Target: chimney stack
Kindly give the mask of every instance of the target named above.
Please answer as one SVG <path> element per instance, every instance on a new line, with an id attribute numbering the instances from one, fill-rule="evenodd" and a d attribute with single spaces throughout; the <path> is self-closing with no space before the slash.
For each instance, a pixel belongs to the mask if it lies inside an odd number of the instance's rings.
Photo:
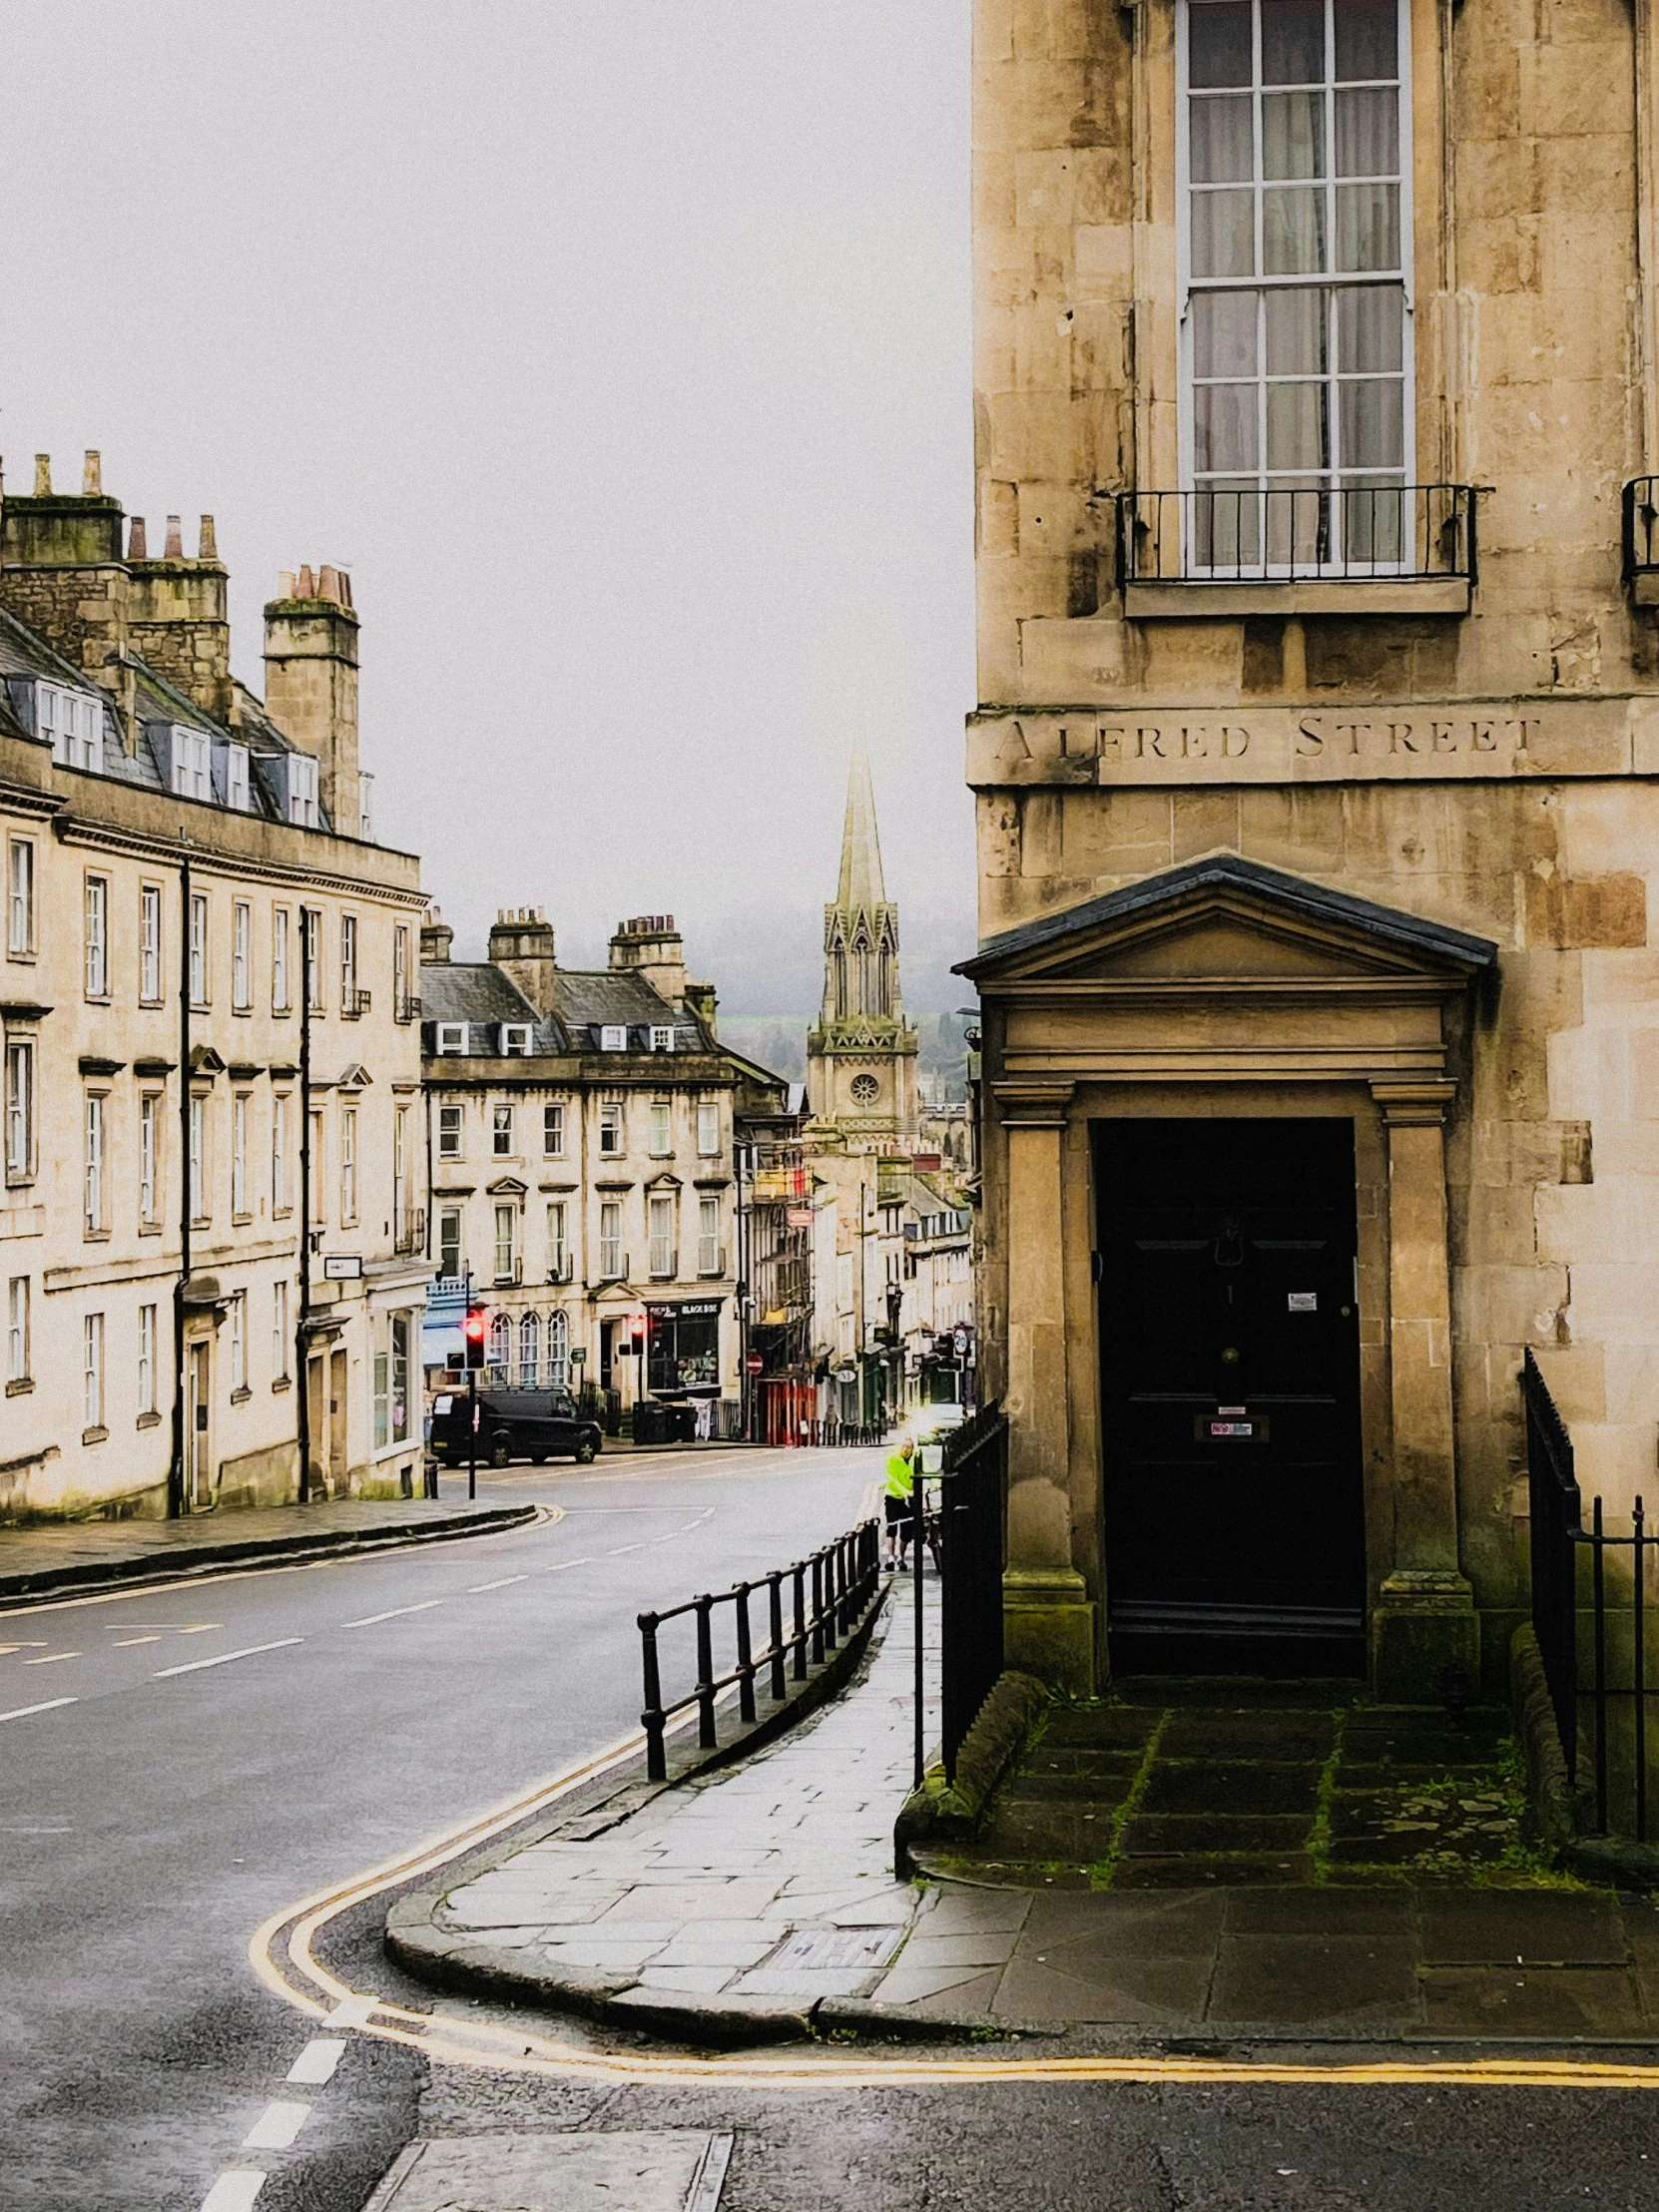
<path id="1" fill-rule="evenodd" d="M 35 455 L 34 491 L 31 497 L 8 496 L 0 509 L 0 601 L 71 663 L 119 695 L 123 686 L 117 658 L 124 643 L 129 579 L 123 559 L 124 521 L 119 502 L 101 492 L 96 452 L 88 450 L 86 489 L 79 496 L 53 494 L 50 455 Z"/>
<path id="2" fill-rule="evenodd" d="M 428 908 L 420 929 L 420 959 L 423 964 L 437 964 L 450 962 L 453 931 L 442 919 L 440 908 L 434 905 Z"/>
<path id="3" fill-rule="evenodd" d="M 621 923 L 609 943 L 609 966 L 614 970 L 630 970 L 641 974 L 666 1000 L 678 1007 L 684 1001 L 687 979 L 683 942 L 671 913 L 635 917 Z"/>
<path id="4" fill-rule="evenodd" d="M 294 745 L 318 759 L 322 803 L 335 833 L 356 837 L 360 821 L 358 742 L 358 623 L 339 569 L 323 569 L 323 579 L 332 589 L 320 593 L 311 567 L 302 565 L 293 580 L 283 571 L 280 596 L 265 608 L 266 706 L 273 719 Z"/>
<path id="5" fill-rule="evenodd" d="M 490 932 L 488 956 L 508 977 L 544 1018 L 553 1012 L 556 987 L 555 933 L 542 908 L 501 909 Z"/>
<path id="6" fill-rule="evenodd" d="M 133 517 L 127 557 L 132 574 L 129 635 L 133 649 L 163 676 L 223 724 L 232 718 L 234 688 L 231 677 L 227 572 L 218 559 L 211 516 L 202 518 L 201 551 L 194 561 L 183 555 L 181 516 L 166 517 L 165 551 L 160 561 L 149 557 L 145 518 Z"/>

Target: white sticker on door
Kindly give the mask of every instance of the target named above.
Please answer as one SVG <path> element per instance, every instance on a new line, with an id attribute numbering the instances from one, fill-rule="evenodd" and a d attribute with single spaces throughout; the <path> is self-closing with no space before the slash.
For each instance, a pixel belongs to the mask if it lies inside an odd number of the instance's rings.
<path id="1" fill-rule="evenodd" d="M 1290 1313 L 1311 1313 L 1318 1311 L 1318 1294 L 1313 1292 L 1288 1293 L 1288 1305 Z"/>

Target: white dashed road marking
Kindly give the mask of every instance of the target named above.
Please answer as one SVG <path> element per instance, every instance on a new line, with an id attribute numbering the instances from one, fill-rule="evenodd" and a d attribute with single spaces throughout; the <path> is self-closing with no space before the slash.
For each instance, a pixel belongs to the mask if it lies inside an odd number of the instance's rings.
<path id="1" fill-rule="evenodd" d="M 159 1680 L 219 1666 L 246 1657 L 302 1643 L 302 1637 L 287 1637 L 254 1647 L 249 1647 L 194 1662 L 184 1663 L 159 1671 L 151 1678 Z"/>
<path id="2" fill-rule="evenodd" d="M 644 1548 L 643 1540 L 630 1544 L 614 1548 L 606 1554 L 613 1557 L 618 1556 Z"/>
<path id="3" fill-rule="evenodd" d="M 343 2037 L 316 2037 L 307 2042 L 285 2078 L 288 2082 L 307 2085 L 322 2085 L 330 2079 L 346 2046 Z"/>
<path id="4" fill-rule="evenodd" d="M 300 2100 L 276 2099 L 272 2101 L 244 2139 L 242 2148 L 284 2149 L 291 2146 L 310 2115 L 310 2103 Z"/>
<path id="5" fill-rule="evenodd" d="M 71 1696 L 65 1696 L 0 1713 L 0 1722 L 6 1721 L 48 1711 L 78 1702 L 78 1698 Z"/>
<path id="6" fill-rule="evenodd" d="M 37 1666 L 82 1657 L 81 1651 L 62 1651 L 22 1661 L 25 1666 Z"/>
<path id="7" fill-rule="evenodd" d="M 515 1584 L 528 1579 L 528 1574 L 515 1574 L 477 1585 L 469 1586 L 467 1594 L 479 1594 Z"/>
<path id="8" fill-rule="evenodd" d="M 444 1600 L 435 1599 L 395 1608 L 347 1622 L 342 1625 L 349 1630 L 377 1624 L 387 1620 L 433 1608 L 441 1604 Z"/>
<path id="9" fill-rule="evenodd" d="M 202 2212 L 250 2212 L 267 2177 L 263 2171 L 229 2170 L 220 2175 L 203 2203 Z"/>

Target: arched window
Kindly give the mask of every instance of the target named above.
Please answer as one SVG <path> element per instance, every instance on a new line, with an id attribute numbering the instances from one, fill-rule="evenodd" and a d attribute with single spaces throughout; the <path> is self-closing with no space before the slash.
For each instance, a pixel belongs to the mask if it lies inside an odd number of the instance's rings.
<path id="1" fill-rule="evenodd" d="M 547 1383 L 550 1388 L 561 1389 L 567 1387 L 569 1375 L 568 1356 L 569 1331 L 567 1315 L 557 1310 L 549 1314 L 547 1321 Z"/>
<path id="2" fill-rule="evenodd" d="M 854 945 L 857 976 L 857 1004 L 856 1011 L 860 1014 L 867 1014 L 872 1011 L 868 938 L 860 931 Z"/>
<path id="3" fill-rule="evenodd" d="M 843 944 L 837 944 L 833 953 L 834 1006 L 837 1018 L 845 1018 L 848 1011 L 848 978 L 846 950 Z"/>
<path id="4" fill-rule="evenodd" d="M 512 1345 L 512 1329 L 510 1317 L 498 1312 L 492 1319 L 490 1325 L 487 1371 L 489 1381 L 499 1386 L 504 1386 L 507 1382 Z"/>
<path id="5" fill-rule="evenodd" d="M 522 1387 L 536 1388 L 539 1379 L 541 1330 L 540 1317 L 532 1311 L 522 1315 L 519 1328 L 519 1379 Z"/>
<path id="6" fill-rule="evenodd" d="M 891 960 L 888 948 L 883 944 L 878 955 L 878 1002 L 875 1010 L 882 1016 L 887 1016 L 892 1012 L 891 995 Z"/>

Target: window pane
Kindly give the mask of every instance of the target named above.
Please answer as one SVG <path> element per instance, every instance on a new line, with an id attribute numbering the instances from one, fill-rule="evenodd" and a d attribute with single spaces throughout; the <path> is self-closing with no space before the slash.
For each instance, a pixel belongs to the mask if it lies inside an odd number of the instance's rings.
<path id="1" fill-rule="evenodd" d="M 1252 567 L 1259 563 L 1260 496 L 1254 484 L 1237 486 L 1209 485 L 1193 495 L 1194 558 L 1199 567 L 1221 569 Z"/>
<path id="2" fill-rule="evenodd" d="M 1335 96 L 1336 122 L 1336 176 L 1341 177 L 1395 176 L 1398 172 L 1397 94 L 1391 89 L 1338 91 Z"/>
<path id="3" fill-rule="evenodd" d="M 1253 175 L 1252 99 L 1248 94 L 1240 96 L 1194 98 L 1190 103 L 1190 159 L 1192 180 L 1197 183 L 1251 182 Z"/>
<path id="4" fill-rule="evenodd" d="M 1269 179 L 1319 178 L 1325 174 L 1324 123 L 1324 92 L 1292 92 L 1263 95 L 1263 176 Z M 1345 97 L 1365 99 L 1375 95 L 1359 94 Z"/>
<path id="5" fill-rule="evenodd" d="M 1370 379 L 1340 384 L 1340 411 L 1343 466 L 1347 468 L 1397 468 L 1403 466 L 1402 437 L 1402 383 L 1395 379 Z"/>
<path id="6" fill-rule="evenodd" d="M 1382 483 L 1347 487 L 1343 494 L 1344 552 L 1351 563 L 1398 564 L 1403 558 L 1411 520 L 1407 494 L 1396 484 Z"/>
<path id="7" fill-rule="evenodd" d="M 1335 40 L 1335 77 L 1338 83 L 1397 77 L 1397 0 L 1334 0 Z"/>
<path id="8" fill-rule="evenodd" d="M 1232 473 L 1258 466 L 1258 405 L 1256 384 L 1217 384 L 1197 387 L 1194 392 L 1195 461 L 1199 473 L 1221 472 Z"/>
<path id="9" fill-rule="evenodd" d="M 1250 0 L 1205 0 L 1191 8 L 1189 43 L 1189 83 L 1195 87 L 1249 86 L 1252 74 L 1252 37 Z"/>
<path id="10" fill-rule="evenodd" d="M 1346 287 L 1339 292 L 1339 369 L 1346 374 L 1397 370 L 1402 366 L 1402 343 L 1404 308 L 1403 290 L 1398 286 Z"/>
<path id="11" fill-rule="evenodd" d="M 1329 465 L 1328 383 L 1311 381 L 1269 384 L 1267 395 L 1267 466 L 1270 471 L 1319 469 Z"/>
<path id="12" fill-rule="evenodd" d="M 1325 78 L 1325 0 L 1261 0 L 1262 80 L 1263 85 L 1319 83 Z"/>
<path id="13" fill-rule="evenodd" d="M 1316 288 L 1267 291 L 1265 302 L 1267 333 L 1267 371 L 1270 376 L 1325 374 L 1328 370 L 1326 292 Z"/>
<path id="14" fill-rule="evenodd" d="M 1195 276 L 1230 276 L 1254 275 L 1253 195 L 1249 191 L 1196 192 L 1192 199 L 1192 266 Z"/>
<path id="15" fill-rule="evenodd" d="M 1390 185 L 1342 186 L 1337 192 L 1337 269 L 1345 271 L 1390 270 L 1399 267 L 1398 224 L 1398 187 Z"/>
<path id="16" fill-rule="evenodd" d="M 1312 567 L 1329 558 L 1329 499 L 1322 486 L 1275 485 L 1265 496 L 1266 516 L 1267 561 L 1270 566 Z"/>
<path id="17" fill-rule="evenodd" d="M 1265 273 L 1273 275 L 1322 272 L 1326 267 L 1326 194 L 1319 188 L 1269 189 L 1263 192 L 1263 252 Z M 1386 189 L 1362 187 L 1360 191 Z"/>
<path id="18" fill-rule="evenodd" d="M 1253 293 L 1223 293 L 1201 292 L 1192 296 L 1193 372 L 1197 378 L 1253 376 L 1257 373 L 1257 294 Z"/>

